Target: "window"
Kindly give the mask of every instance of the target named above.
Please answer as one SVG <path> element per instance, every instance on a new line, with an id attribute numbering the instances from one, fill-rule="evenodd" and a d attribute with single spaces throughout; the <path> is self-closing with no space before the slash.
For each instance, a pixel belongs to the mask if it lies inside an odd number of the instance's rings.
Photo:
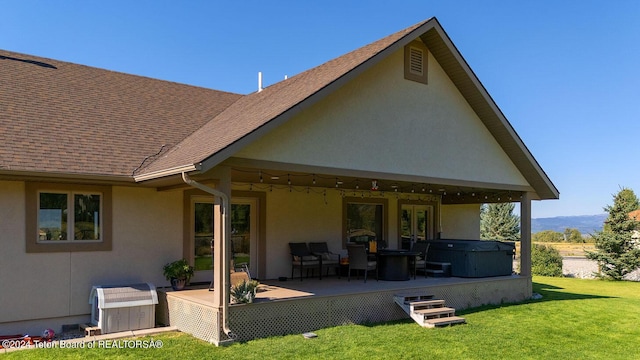
<path id="1" fill-rule="evenodd" d="M 102 195 L 99 193 L 85 193 L 67 192 L 63 193 L 41 191 L 38 197 L 38 242 L 61 241 L 102 241 L 101 224 L 101 201 Z"/>
<path id="2" fill-rule="evenodd" d="M 405 79 L 427 84 L 427 66 L 428 52 L 426 46 L 420 41 L 413 41 L 404 48 L 404 75 Z"/>
<path id="3" fill-rule="evenodd" d="M 381 199 L 345 198 L 343 201 L 343 228 L 345 235 L 345 247 L 347 242 L 367 243 L 372 240 L 376 240 L 380 242 L 387 242 L 387 228 L 386 224 L 387 214 L 387 199 Z"/>
<path id="4" fill-rule="evenodd" d="M 111 187 L 105 186 L 73 185 L 38 183 L 26 183 L 26 218 L 27 252 L 57 252 L 80 251 L 106 251 L 111 250 Z"/>

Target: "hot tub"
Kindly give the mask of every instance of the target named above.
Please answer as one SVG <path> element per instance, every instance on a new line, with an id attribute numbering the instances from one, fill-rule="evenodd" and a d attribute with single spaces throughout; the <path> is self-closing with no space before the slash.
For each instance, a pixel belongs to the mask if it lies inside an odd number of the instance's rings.
<path id="1" fill-rule="evenodd" d="M 513 271 L 513 257 L 515 253 L 515 244 L 512 242 L 506 242 L 491 240 L 469 240 L 449 239 L 429 240 L 430 245 L 427 257 L 427 261 L 451 263 L 451 275 L 457 277 L 466 277 L 473 278 L 511 275 Z"/>

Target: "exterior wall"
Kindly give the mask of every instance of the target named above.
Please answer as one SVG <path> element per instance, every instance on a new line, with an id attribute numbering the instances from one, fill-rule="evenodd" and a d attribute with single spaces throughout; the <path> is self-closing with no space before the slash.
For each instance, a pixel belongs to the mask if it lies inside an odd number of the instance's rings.
<path id="1" fill-rule="evenodd" d="M 457 239 L 480 239 L 480 204 L 468 204 L 464 205 L 441 205 L 442 219 L 441 223 L 442 225 L 442 238 Z"/>
<path id="2" fill-rule="evenodd" d="M 291 257 L 289 253 L 289 242 L 303 242 L 326 241 L 330 250 L 346 257 L 347 251 L 341 247 L 343 239 L 346 235 L 342 233 L 342 222 L 343 214 L 342 205 L 343 199 L 341 190 L 331 189 L 326 189 L 326 197 L 323 193 L 325 189 L 318 188 L 312 189 L 307 193 L 306 189 L 296 188 L 292 191 L 274 188 L 266 191 L 266 229 L 265 233 L 266 265 L 266 274 L 260 279 L 276 279 L 282 276 L 291 277 Z M 396 248 L 400 246 L 398 239 L 398 204 L 400 200 L 393 194 L 384 195 L 388 201 L 387 218 L 386 239 L 390 248 Z M 452 223 L 464 224 L 468 228 L 472 228 L 474 217 L 478 217 L 478 205 L 472 205 L 471 210 L 475 207 L 476 211 L 451 211 L 448 216 L 454 216 Z M 412 199 L 417 200 L 420 196 L 410 196 L 404 195 L 402 200 Z M 477 231 L 479 235 L 479 222 L 477 222 Z M 464 218 L 471 215 L 471 220 Z M 471 238 L 479 238 L 477 235 Z"/>
<path id="3" fill-rule="evenodd" d="M 58 331 L 61 324 L 72 324 L 89 320 L 90 308 L 88 301 L 92 285 L 125 284 L 129 283 L 150 282 L 157 286 L 166 285 L 166 281 L 162 275 L 162 265 L 182 256 L 182 197 L 180 192 L 157 192 L 156 190 L 130 187 L 113 187 L 113 251 L 42 253 L 25 253 L 25 186 L 23 182 L 0 181 L 0 241 L 3 257 L 0 267 L 0 326 L 0 333 L 40 333 L 46 326 Z"/>
<path id="4" fill-rule="evenodd" d="M 267 193 L 266 221 L 267 225 L 266 234 L 267 239 L 266 248 L 266 278 L 273 279 L 283 276 L 291 277 L 291 257 L 289 253 L 288 242 L 302 242 L 327 241 L 330 250 L 337 252 L 342 250 L 341 228 L 342 224 L 342 199 L 338 191 L 327 190 L 326 203 L 323 194 L 301 192 L 285 190 L 274 190 Z"/>
<path id="5" fill-rule="evenodd" d="M 405 80 L 403 73 L 403 50 L 399 50 L 291 120 L 234 155 L 243 158 L 367 171 L 526 186 L 527 182 L 470 107 L 433 57 L 429 57 L 429 85 Z"/>

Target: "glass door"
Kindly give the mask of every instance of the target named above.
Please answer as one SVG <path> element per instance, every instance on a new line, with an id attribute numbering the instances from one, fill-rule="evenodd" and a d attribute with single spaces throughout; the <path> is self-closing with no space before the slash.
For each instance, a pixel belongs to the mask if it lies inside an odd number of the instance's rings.
<path id="1" fill-rule="evenodd" d="M 257 233 L 257 200 L 252 198 L 233 198 L 231 206 L 231 249 L 234 265 L 238 270 L 247 268 L 253 278 L 258 278 Z"/>
<path id="2" fill-rule="evenodd" d="M 433 218 L 433 207 L 428 205 L 417 205 L 403 204 L 401 207 L 401 229 L 400 233 L 401 237 L 401 249 L 410 249 L 415 241 L 423 241 L 432 238 Z"/>
<path id="3" fill-rule="evenodd" d="M 245 267 L 249 270 L 252 277 L 258 277 L 257 234 L 257 199 L 249 198 L 233 198 L 231 205 L 231 227 L 230 231 L 231 241 L 230 253 L 235 267 L 239 270 Z M 213 197 L 197 196 L 192 198 L 191 205 L 191 222 L 193 265 L 196 271 L 190 282 L 210 282 L 213 275 L 213 254 L 215 250 L 212 245 L 212 241 L 214 234 L 214 202 Z"/>
<path id="4" fill-rule="evenodd" d="M 213 267 L 213 254 L 212 241 L 214 234 L 214 201 L 212 197 L 192 197 L 192 213 L 191 211 L 192 224 L 193 264 L 195 272 L 191 282 L 202 282 L 211 281 L 213 275 L 212 271 Z"/>

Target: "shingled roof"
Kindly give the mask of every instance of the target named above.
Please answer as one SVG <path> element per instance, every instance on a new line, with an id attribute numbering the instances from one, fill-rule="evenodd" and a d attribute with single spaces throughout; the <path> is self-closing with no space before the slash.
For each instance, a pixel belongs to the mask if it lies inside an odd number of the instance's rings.
<path id="1" fill-rule="evenodd" d="M 134 170 L 143 164 L 144 159 L 153 160 L 153 155 L 171 148 L 202 126 L 239 99 L 242 95 L 185 85 L 6 51 L 0 51 L 0 149 L 0 173 L 53 174 L 73 174 L 77 176 L 120 178 L 125 181 L 131 181 Z"/>
<path id="2" fill-rule="evenodd" d="M 420 38 L 490 132 L 533 188 L 540 199 L 559 198 L 558 191 L 460 54 L 435 18 L 431 18 L 255 93 L 244 95 L 216 91 L 8 52 L 0 51 L 0 114 L 3 118 L 0 127 L 0 175 L 8 172 L 80 174 L 120 177 L 129 181 L 143 182 L 191 171 L 206 171 L 232 156 L 236 152 L 313 104 L 413 40 Z"/>

